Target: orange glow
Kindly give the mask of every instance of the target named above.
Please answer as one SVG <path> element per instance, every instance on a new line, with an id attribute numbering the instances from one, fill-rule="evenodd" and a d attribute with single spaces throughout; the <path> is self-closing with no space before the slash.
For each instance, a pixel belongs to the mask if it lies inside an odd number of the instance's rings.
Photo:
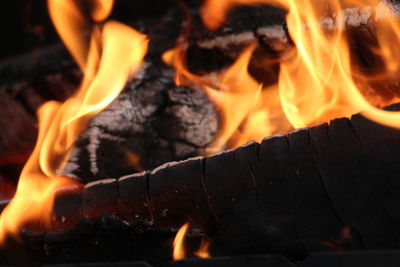
<path id="1" fill-rule="evenodd" d="M 91 118 L 100 112 L 118 96 L 125 84 L 138 70 L 147 51 L 147 37 L 122 24 L 114 21 L 107 22 L 101 27 L 93 25 L 90 38 L 83 38 L 84 25 L 89 25 L 88 19 L 84 17 L 74 1 L 64 0 L 48 0 L 49 8 L 52 17 L 55 21 L 55 25 L 62 38 L 81 68 L 85 70 L 83 82 L 76 94 L 63 103 L 52 101 L 47 102 L 38 110 L 39 124 L 39 134 L 36 146 L 21 174 L 16 194 L 9 205 L 5 208 L 0 218 L 0 242 L 4 242 L 8 234 L 18 236 L 18 231 L 23 224 L 33 220 L 42 220 L 47 227 L 51 227 L 51 213 L 56 189 L 66 185 L 81 186 L 67 177 L 58 177 L 68 156 L 71 149 L 80 133 L 85 129 L 88 122 Z M 98 6 L 104 6 L 95 12 L 96 19 L 103 18 L 110 12 L 110 6 L 101 4 L 101 0 Z"/>
<path id="2" fill-rule="evenodd" d="M 112 10 L 114 4 L 114 0 L 89 0 L 90 8 L 90 14 L 92 19 L 97 22 L 100 22 L 106 19 L 110 14 Z"/>
<path id="3" fill-rule="evenodd" d="M 177 233 L 173 243 L 173 259 L 176 261 L 185 259 L 186 255 L 184 246 L 184 242 L 186 234 L 189 228 L 189 223 L 186 223 L 181 227 Z"/>
<path id="4" fill-rule="evenodd" d="M 200 246 L 199 250 L 194 253 L 198 258 L 206 259 L 211 258 L 209 251 L 210 246 L 211 244 L 212 243 L 203 239 L 200 245 Z"/>

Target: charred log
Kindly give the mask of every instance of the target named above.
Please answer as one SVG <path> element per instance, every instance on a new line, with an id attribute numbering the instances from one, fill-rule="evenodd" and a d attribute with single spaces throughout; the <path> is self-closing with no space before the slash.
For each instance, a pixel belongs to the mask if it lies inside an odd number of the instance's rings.
<path id="1" fill-rule="evenodd" d="M 172 70 L 161 63 L 159 54 L 172 47 L 179 32 L 180 18 L 172 11 L 166 13 L 162 19 L 152 18 L 130 23 L 136 28 L 149 35 L 151 39 L 149 56 L 140 77 L 128 84 L 123 94 L 102 114 L 94 120 L 78 142 L 69 166 L 68 171 L 78 177 L 86 177 L 83 182 L 110 176 L 117 176 L 155 167 L 166 162 L 183 159 L 201 154 L 203 149 L 213 138 L 216 131 L 218 117 L 204 93 L 196 89 L 177 87 L 173 84 Z M 0 123 L 4 130 L 0 136 L 0 167 L 2 176 L 15 182 L 25 161 L 31 152 L 36 140 L 36 109 L 47 100 L 56 100 L 63 101 L 74 92 L 79 85 L 82 75 L 63 46 L 58 45 L 4 62 L 0 66 L 0 76 L 1 102 L 5 102 L 3 119 Z M 79 161 L 79 171 L 75 170 L 74 162 Z M 13 165 L 6 164 L 4 160 L 14 160 Z M 120 164 L 114 166 L 115 158 Z M 121 157 L 126 158 L 124 162 L 119 161 Z M 97 157 L 102 159 L 96 163 Z"/>
<path id="2" fill-rule="evenodd" d="M 65 175 L 76 177 L 83 182 L 96 180 L 106 177 L 114 177 L 153 168 L 166 162 L 183 159 L 203 154 L 207 145 L 213 141 L 218 129 L 218 115 L 212 103 L 201 89 L 177 86 L 173 83 L 173 72 L 160 61 L 154 60 L 147 62 L 142 72 L 109 107 L 91 121 L 87 128 L 82 134 L 73 150 L 71 158 L 64 170 Z"/>
<path id="3" fill-rule="evenodd" d="M 114 179 L 108 179 L 90 183 L 82 188 L 67 188 L 58 192 L 55 204 L 53 225 L 45 235 L 38 235 L 39 241 L 28 241 L 25 245 L 35 250 L 35 254 L 57 255 L 62 254 L 61 249 L 71 239 L 83 242 L 96 239 L 99 255 L 107 241 L 99 232 L 80 233 L 78 237 L 70 233 L 85 221 L 95 223 L 97 217 L 107 214 L 121 219 L 124 224 L 123 228 L 133 232 L 115 233 L 134 239 L 139 237 L 143 238 L 148 231 L 170 233 L 186 222 L 191 222 L 192 233 L 205 233 L 212 241 L 211 255 L 230 255 L 250 253 L 279 253 L 293 259 L 302 259 L 311 252 L 335 250 L 371 249 L 382 249 L 399 248 L 400 235 L 398 206 L 400 202 L 399 162 L 400 131 L 373 123 L 358 114 L 349 119 L 336 119 L 328 123 L 294 131 L 288 135 L 278 135 L 267 138 L 260 144 L 254 143 L 207 158 L 194 158 L 181 162 L 164 165 L 152 171 Z M 32 236 L 32 232 L 25 230 L 25 238 Z M 56 240 L 45 239 L 57 235 Z M 132 251 L 141 250 L 133 246 Z M 72 227 L 73 230 L 61 231 Z"/>
<path id="4" fill-rule="evenodd" d="M 153 18 L 132 23 L 134 27 L 149 35 L 152 41 L 147 66 L 138 80 L 128 85 L 123 95 L 103 114 L 93 121 L 90 127 L 79 140 L 66 172 L 87 181 L 108 177 L 116 177 L 136 171 L 152 168 L 163 163 L 199 155 L 215 134 L 217 126 L 216 116 L 205 96 L 193 89 L 175 87 L 172 80 L 171 70 L 164 66 L 157 58 L 167 49 L 172 48 L 179 33 L 181 18 L 179 10 L 171 10 L 161 19 Z M 195 19 L 189 40 L 188 65 L 195 72 L 207 73 L 231 64 L 242 48 L 255 40 L 260 44 L 250 68 L 251 74 L 266 85 L 277 82 L 279 64 L 266 65 L 258 60 L 267 57 L 279 57 L 279 53 L 293 47 L 284 25 L 285 11 L 271 6 L 256 6 L 254 7 L 240 7 L 232 12 L 223 28 L 215 32 L 208 31 L 201 24 L 197 14 L 193 14 Z M 22 110 L 32 121 L 26 124 L 24 119 L 20 120 L 30 134 L 22 139 L 15 141 L 18 124 L 5 127 L 3 142 L 9 144 L 20 143 L 13 148 L 19 159 L 12 176 L 17 176 L 21 166 L 33 147 L 35 140 L 35 111 L 45 101 L 50 99 L 63 100 L 70 95 L 78 85 L 81 75 L 70 57 L 61 45 L 4 63 L 0 67 L 0 75 L 1 83 L 9 98 L 14 100 L 17 110 Z M 349 30 L 355 47 L 360 47 L 367 39 L 370 44 L 375 43 L 371 29 L 377 13 L 368 9 L 347 11 Z M 385 86 L 379 83 L 374 87 L 379 88 L 379 96 L 389 100 L 399 95 L 398 80 L 396 76 L 393 81 L 385 81 Z M 374 55 L 362 52 L 355 60 L 366 66 L 374 66 L 379 63 L 374 60 Z M 120 117 L 111 125 L 104 118 L 111 118 L 113 114 Z M 115 114 L 115 108 L 123 108 L 128 114 Z M 115 160 L 121 157 L 128 159 L 114 166 Z M 0 157 L 8 157 L 8 150 L 1 150 Z M 10 176 L 9 171 L 3 171 L 3 176 Z M 23 144 L 28 144 L 24 148 L 18 149 Z M 189 94 L 195 101 L 188 100 Z M 100 154 L 104 158 L 98 160 Z M 354 49 L 355 52 L 364 50 Z"/>
<path id="5" fill-rule="evenodd" d="M 193 13 L 194 21 L 188 39 L 190 45 L 187 51 L 188 66 L 193 72 L 201 74 L 205 72 L 215 71 L 228 66 L 238 57 L 245 48 L 254 43 L 259 44 L 249 68 L 250 73 L 265 86 L 277 84 L 279 69 L 279 59 L 295 48 L 286 24 L 286 17 L 287 11 L 276 7 L 264 5 L 254 5 L 252 6 L 238 6 L 228 13 L 227 19 L 221 27 L 215 31 L 208 30 L 202 23 L 197 12 Z M 333 14 L 327 11 L 327 15 L 321 18 L 320 27 L 328 33 L 332 31 L 338 30 L 338 16 L 344 20 L 344 29 L 350 46 L 352 63 L 365 77 L 374 73 L 384 64 L 373 51 L 381 48 L 376 37 L 376 25 L 389 18 L 398 18 L 400 13 L 399 3 L 395 1 L 389 1 L 383 0 L 376 6 L 360 8 L 349 7 L 342 10 L 337 14 Z M 392 81 L 379 81 L 372 84 L 373 92 L 362 92 L 367 96 L 371 94 L 390 99 L 400 96 L 400 91 L 397 85 L 398 77 L 394 77 Z M 387 12 L 387 5 L 391 13 Z"/>

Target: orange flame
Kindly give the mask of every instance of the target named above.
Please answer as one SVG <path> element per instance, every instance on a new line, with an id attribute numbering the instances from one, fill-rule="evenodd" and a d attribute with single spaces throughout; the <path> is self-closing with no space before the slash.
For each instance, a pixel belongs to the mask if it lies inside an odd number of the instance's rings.
<path id="1" fill-rule="evenodd" d="M 58 173 L 60 172 L 72 146 L 91 118 L 100 112 L 117 97 L 130 77 L 138 70 L 147 51 L 147 40 L 145 36 L 123 24 L 113 21 L 106 22 L 102 27 L 90 24 L 81 11 L 75 1 L 63 0 L 48 0 L 49 10 L 59 33 L 80 67 L 86 72 L 82 84 L 77 93 L 62 104 L 54 101 L 47 102 L 38 110 L 39 124 L 39 134 L 36 146 L 21 174 L 16 194 L 11 202 L 2 213 L 0 219 L 0 242 L 4 242 L 8 234 L 18 236 L 19 229 L 24 223 L 34 220 L 42 219 L 47 226 L 51 225 L 51 213 L 56 189 L 65 185 L 80 186 L 66 177 L 59 177 Z M 103 20 L 107 17 L 111 9 L 112 1 L 95 1 L 96 10 L 91 13 L 95 21 Z M 87 29 L 91 29 L 90 39 L 85 37 L 84 33 Z"/>
<path id="2" fill-rule="evenodd" d="M 201 242 L 199 250 L 194 253 L 198 258 L 206 259 L 211 258 L 209 251 L 209 250 L 211 243 L 210 241 L 206 241 L 204 238 Z"/>
<path id="3" fill-rule="evenodd" d="M 253 51 L 256 46 L 250 46 L 226 72 L 222 74 L 220 86 L 220 90 L 216 90 L 206 86 L 207 93 L 221 111 L 223 124 L 220 130 L 220 135 L 209 148 L 210 152 L 217 152 L 222 149 L 229 140 L 234 137 L 236 131 L 245 118 L 253 111 L 255 106 L 257 106 L 260 97 L 262 86 L 251 77 L 247 70 Z M 237 144 L 237 140 L 231 140 L 231 146 L 235 146 Z"/>
<path id="4" fill-rule="evenodd" d="M 308 1 L 288 0 L 206 0 L 201 12 L 203 23 L 211 29 L 215 29 L 222 25 L 230 8 L 239 5 L 268 4 L 275 5 L 288 10 L 287 19 L 288 32 L 294 44 L 294 48 L 285 52 L 280 60 L 280 70 L 278 84 L 265 88 L 250 76 L 248 69 L 255 46 L 249 46 L 229 69 L 216 75 L 200 76 L 191 73 L 185 66 L 186 45 L 179 41 L 176 48 L 164 54 L 163 60 L 175 67 L 178 83 L 186 82 L 204 88 L 221 113 L 222 121 L 218 138 L 210 146 L 207 152 L 214 153 L 227 148 L 233 148 L 252 140 L 258 140 L 279 131 L 288 131 L 291 127 L 298 128 L 322 122 L 326 122 L 339 117 L 349 117 L 353 114 L 360 112 L 369 119 L 388 126 L 400 128 L 400 112 L 388 112 L 378 108 L 399 100 L 395 98 L 385 99 L 375 93 L 373 100 L 367 99 L 368 93 L 375 90 L 377 81 L 383 83 L 388 80 L 399 79 L 400 53 L 396 45 L 400 40 L 400 25 L 388 6 L 377 0 Z M 382 62 L 381 66 L 374 69 L 374 75 L 364 73 L 355 67 L 350 51 L 350 45 L 346 30 L 348 24 L 354 23 L 352 15 L 359 16 L 358 12 L 363 13 L 364 18 L 373 13 L 370 9 L 375 9 L 375 34 L 378 46 L 364 47 L 378 56 Z M 323 21 L 324 18 L 328 18 L 329 22 Z M 325 17 L 330 13 L 331 17 Z"/>
<path id="5" fill-rule="evenodd" d="M 176 261 L 185 259 L 186 255 L 184 245 L 184 240 L 187 232 L 189 228 L 189 223 L 186 223 L 179 229 L 174 240 L 173 245 L 173 259 Z"/>
<path id="6" fill-rule="evenodd" d="M 205 0 L 204 4 L 201 11 L 201 15 L 203 22 L 209 29 L 214 30 L 221 26 L 226 19 L 227 11 L 236 6 L 241 5 L 266 4 L 277 4 L 283 7 L 287 7 L 286 1 L 282 0 Z"/>
<path id="7" fill-rule="evenodd" d="M 173 244 L 173 259 L 176 261 L 185 259 L 187 257 L 185 249 L 185 237 L 188 231 L 190 226 L 189 223 L 185 223 L 178 231 L 175 237 Z M 209 248 L 211 244 L 211 242 L 207 240 L 203 239 L 201 241 L 200 248 L 193 254 L 199 258 L 210 258 Z"/>
<path id="8" fill-rule="evenodd" d="M 303 127 L 318 122 L 327 121 L 339 117 L 348 117 L 355 113 L 362 111 L 365 116 L 378 122 L 389 126 L 400 127 L 399 112 L 387 112 L 376 108 L 368 102 L 361 92 L 368 88 L 368 84 L 357 84 L 353 72 L 350 51 L 347 38 L 344 34 L 346 17 L 344 13 L 339 13 L 343 8 L 339 3 L 331 4 L 331 8 L 337 11 L 336 22 L 336 31 L 327 33 L 321 27 L 320 18 L 325 10 L 305 0 L 301 4 L 292 0 L 290 4 L 290 8 L 287 20 L 289 32 L 297 48 L 294 52 L 289 54 L 281 63 L 281 68 L 279 84 L 282 106 L 286 115 L 294 127 Z M 393 68 L 394 63 L 386 62 L 388 67 Z M 369 1 L 363 1 L 358 4 L 364 4 Z M 395 47 L 391 47 L 390 52 Z M 385 58 L 390 61 L 393 59 Z"/>

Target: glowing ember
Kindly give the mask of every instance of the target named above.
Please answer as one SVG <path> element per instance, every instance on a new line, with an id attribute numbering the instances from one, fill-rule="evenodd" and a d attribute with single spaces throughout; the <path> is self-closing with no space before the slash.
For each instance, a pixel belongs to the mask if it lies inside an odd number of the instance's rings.
<path id="1" fill-rule="evenodd" d="M 139 68 L 147 51 L 147 40 L 145 36 L 130 28 L 120 23 L 112 21 L 107 22 L 100 26 L 95 23 L 103 20 L 109 15 L 112 5 L 112 1 L 90 1 L 92 22 L 85 17 L 75 1 L 63 0 L 48 0 L 48 6 L 56 27 L 60 35 L 85 75 L 81 86 L 74 96 L 63 103 L 52 101 L 46 103 L 38 110 L 39 124 L 39 134 L 36 146 L 21 174 L 17 190 L 12 202 L 8 205 L 1 215 L 0 220 L 0 241 L 4 242 L 8 234 L 17 236 L 22 225 L 30 221 L 37 220 L 43 221 L 47 227 L 51 227 L 51 214 L 55 191 L 62 186 L 80 186 L 66 177 L 59 177 L 58 175 L 76 139 L 91 118 L 100 112 L 118 96 L 125 84 Z M 88 38 L 85 34 L 89 29 L 91 34 Z"/>

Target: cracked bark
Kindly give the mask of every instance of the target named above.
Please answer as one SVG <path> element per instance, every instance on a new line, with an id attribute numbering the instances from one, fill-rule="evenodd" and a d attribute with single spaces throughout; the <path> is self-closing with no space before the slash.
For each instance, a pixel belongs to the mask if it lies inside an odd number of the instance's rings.
<path id="1" fill-rule="evenodd" d="M 380 249 L 399 249 L 400 234 L 398 208 L 400 201 L 400 182 L 398 178 L 400 149 L 400 130 L 388 128 L 369 121 L 358 114 L 349 119 L 337 119 L 330 123 L 297 130 L 287 135 L 278 135 L 264 139 L 261 144 L 254 143 L 207 158 L 195 158 L 180 162 L 170 163 L 150 171 L 114 179 L 109 179 L 92 182 L 81 188 L 67 188 L 59 191 L 56 197 L 52 228 L 46 228 L 46 235 L 39 235 L 40 242 L 34 237 L 32 228 L 26 228 L 23 235 L 28 252 L 41 260 L 49 259 L 54 260 L 66 257 L 79 258 L 78 248 L 91 242 L 97 242 L 98 248 L 93 250 L 93 255 L 98 255 L 106 247 L 112 251 L 119 250 L 118 238 L 122 238 L 133 251 L 134 258 L 151 257 L 157 252 L 167 257 L 171 251 L 166 246 L 156 252 L 144 251 L 137 242 L 170 244 L 178 228 L 188 221 L 191 225 L 191 237 L 198 240 L 206 234 L 213 241 L 211 249 L 213 255 L 229 255 L 260 252 L 278 253 L 299 261 L 310 253 L 329 250 Z M 109 237 L 101 231 L 112 231 L 114 238 Z M 400 105 L 393 105 L 391 109 L 398 110 Z M 74 248 L 67 251 L 63 250 L 66 246 Z"/>
<path id="2" fill-rule="evenodd" d="M 183 159 L 203 154 L 203 150 L 212 139 L 218 127 L 216 116 L 205 97 L 190 89 L 175 87 L 169 70 L 155 59 L 167 49 L 172 48 L 178 35 L 181 18 L 180 10 L 168 11 L 162 18 L 152 18 L 131 23 L 138 29 L 150 36 L 150 55 L 148 59 L 150 66 L 143 77 L 127 86 L 124 94 L 120 96 L 108 110 L 94 120 L 78 142 L 65 173 L 87 182 L 107 177 L 116 177 L 155 167 L 166 162 Z M 279 57 L 279 53 L 291 47 L 290 40 L 285 29 L 284 22 L 285 11 L 268 6 L 240 7 L 231 12 L 225 25 L 217 31 L 213 32 L 205 30 L 195 11 L 193 28 L 189 40 L 190 44 L 187 58 L 189 66 L 195 72 L 207 73 L 229 65 L 241 50 L 251 41 L 260 42 L 250 69 L 251 74 L 266 85 L 276 82 L 279 66 L 261 70 L 257 60 L 272 56 Z M 34 57 L 19 58 L 0 66 L 1 87 L 32 117 L 26 128 L 35 131 L 35 111 L 40 104 L 49 99 L 63 100 L 72 93 L 79 83 L 81 75 L 67 52 L 60 45 L 40 52 Z M 359 47 L 366 44 L 374 45 L 374 32 L 371 28 L 376 19 L 376 13 L 368 9 L 344 10 L 347 20 L 349 34 L 356 53 L 365 51 Z M 26 139 L 27 147 L 22 149 L 15 146 L 18 162 L 21 166 L 30 152 L 35 140 L 33 132 Z M 399 95 L 398 84 L 386 82 L 384 87 L 377 85 L 380 89 L 378 93 L 388 99 Z M 362 57 L 354 57 L 363 65 L 373 67 L 376 63 L 373 54 L 361 52 Z M 115 115 L 120 125 L 115 126 L 106 119 L 107 113 L 110 118 Z M 10 136 L 10 127 L 4 127 L 3 136 Z M 117 106 L 126 112 L 123 121 L 121 112 L 116 111 Z M 393 16 L 397 16 L 398 4 L 393 3 L 394 11 Z M 188 96 L 198 101 L 190 102 Z M 119 132 L 113 128 L 123 127 Z M 18 176 L 17 171 L 10 176 Z M 121 156 L 128 160 L 120 161 Z M 130 101 L 133 107 L 127 107 Z M 239 37 L 250 36 L 249 39 Z M 185 96 L 185 92 L 193 91 Z M 229 50 L 236 51 L 233 55 Z M 229 40 L 235 43 L 229 44 Z"/>
<path id="3" fill-rule="evenodd" d="M 108 260 L 117 259 L 152 257 L 170 257 L 171 241 L 176 231 L 183 223 L 190 221 L 193 227 L 210 236 L 213 241 L 212 255 L 240 254 L 261 251 L 284 254 L 294 259 L 302 259 L 307 253 L 332 249 L 326 243 L 333 244 L 337 249 L 348 250 L 353 249 L 398 248 L 400 236 L 398 208 L 399 202 L 400 140 L 400 131 L 383 127 L 356 116 L 351 119 L 334 120 L 330 126 L 326 124 L 296 131 L 287 136 L 279 135 L 266 139 L 260 144 L 255 143 L 205 159 L 198 158 L 162 166 L 152 171 L 121 177 L 129 172 L 171 160 L 178 154 L 182 158 L 200 153 L 202 147 L 206 146 L 216 128 L 215 115 L 205 96 L 190 88 L 175 87 L 172 83 L 170 70 L 150 59 L 146 71 L 152 75 L 129 84 L 122 95 L 103 113 L 93 120 L 88 129 L 81 137 L 67 171 L 86 182 L 105 177 L 110 179 L 87 183 L 82 189 L 71 188 L 60 191 L 55 204 L 53 228 L 44 233 L 35 235 L 32 231 L 24 231 L 26 252 L 40 261 L 56 262 L 87 259 L 101 260 L 98 255 Z M 196 111 L 197 105 L 206 114 L 214 119 L 202 138 L 188 132 L 196 132 L 191 119 L 182 123 L 191 126 L 184 131 L 164 131 L 171 119 L 182 124 L 179 110 Z M 116 150 L 132 141 L 131 148 L 138 149 L 149 136 L 167 139 L 155 145 L 149 141 L 148 150 L 142 158 L 150 162 L 114 168 L 122 162 Z M 341 236 L 341 231 L 348 226 L 351 230 L 350 238 Z M 378 156 L 385 164 L 375 164 Z M 381 174 L 390 180 L 382 182 Z M 7 253 L 2 255 L 3 261 L 8 259 Z M 171 156 L 171 147 L 174 152 L 183 151 Z M 153 156 L 160 156 L 161 160 L 154 160 Z M 152 251 L 162 243 L 160 250 Z M 105 146 L 100 149 L 96 144 Z"/>

